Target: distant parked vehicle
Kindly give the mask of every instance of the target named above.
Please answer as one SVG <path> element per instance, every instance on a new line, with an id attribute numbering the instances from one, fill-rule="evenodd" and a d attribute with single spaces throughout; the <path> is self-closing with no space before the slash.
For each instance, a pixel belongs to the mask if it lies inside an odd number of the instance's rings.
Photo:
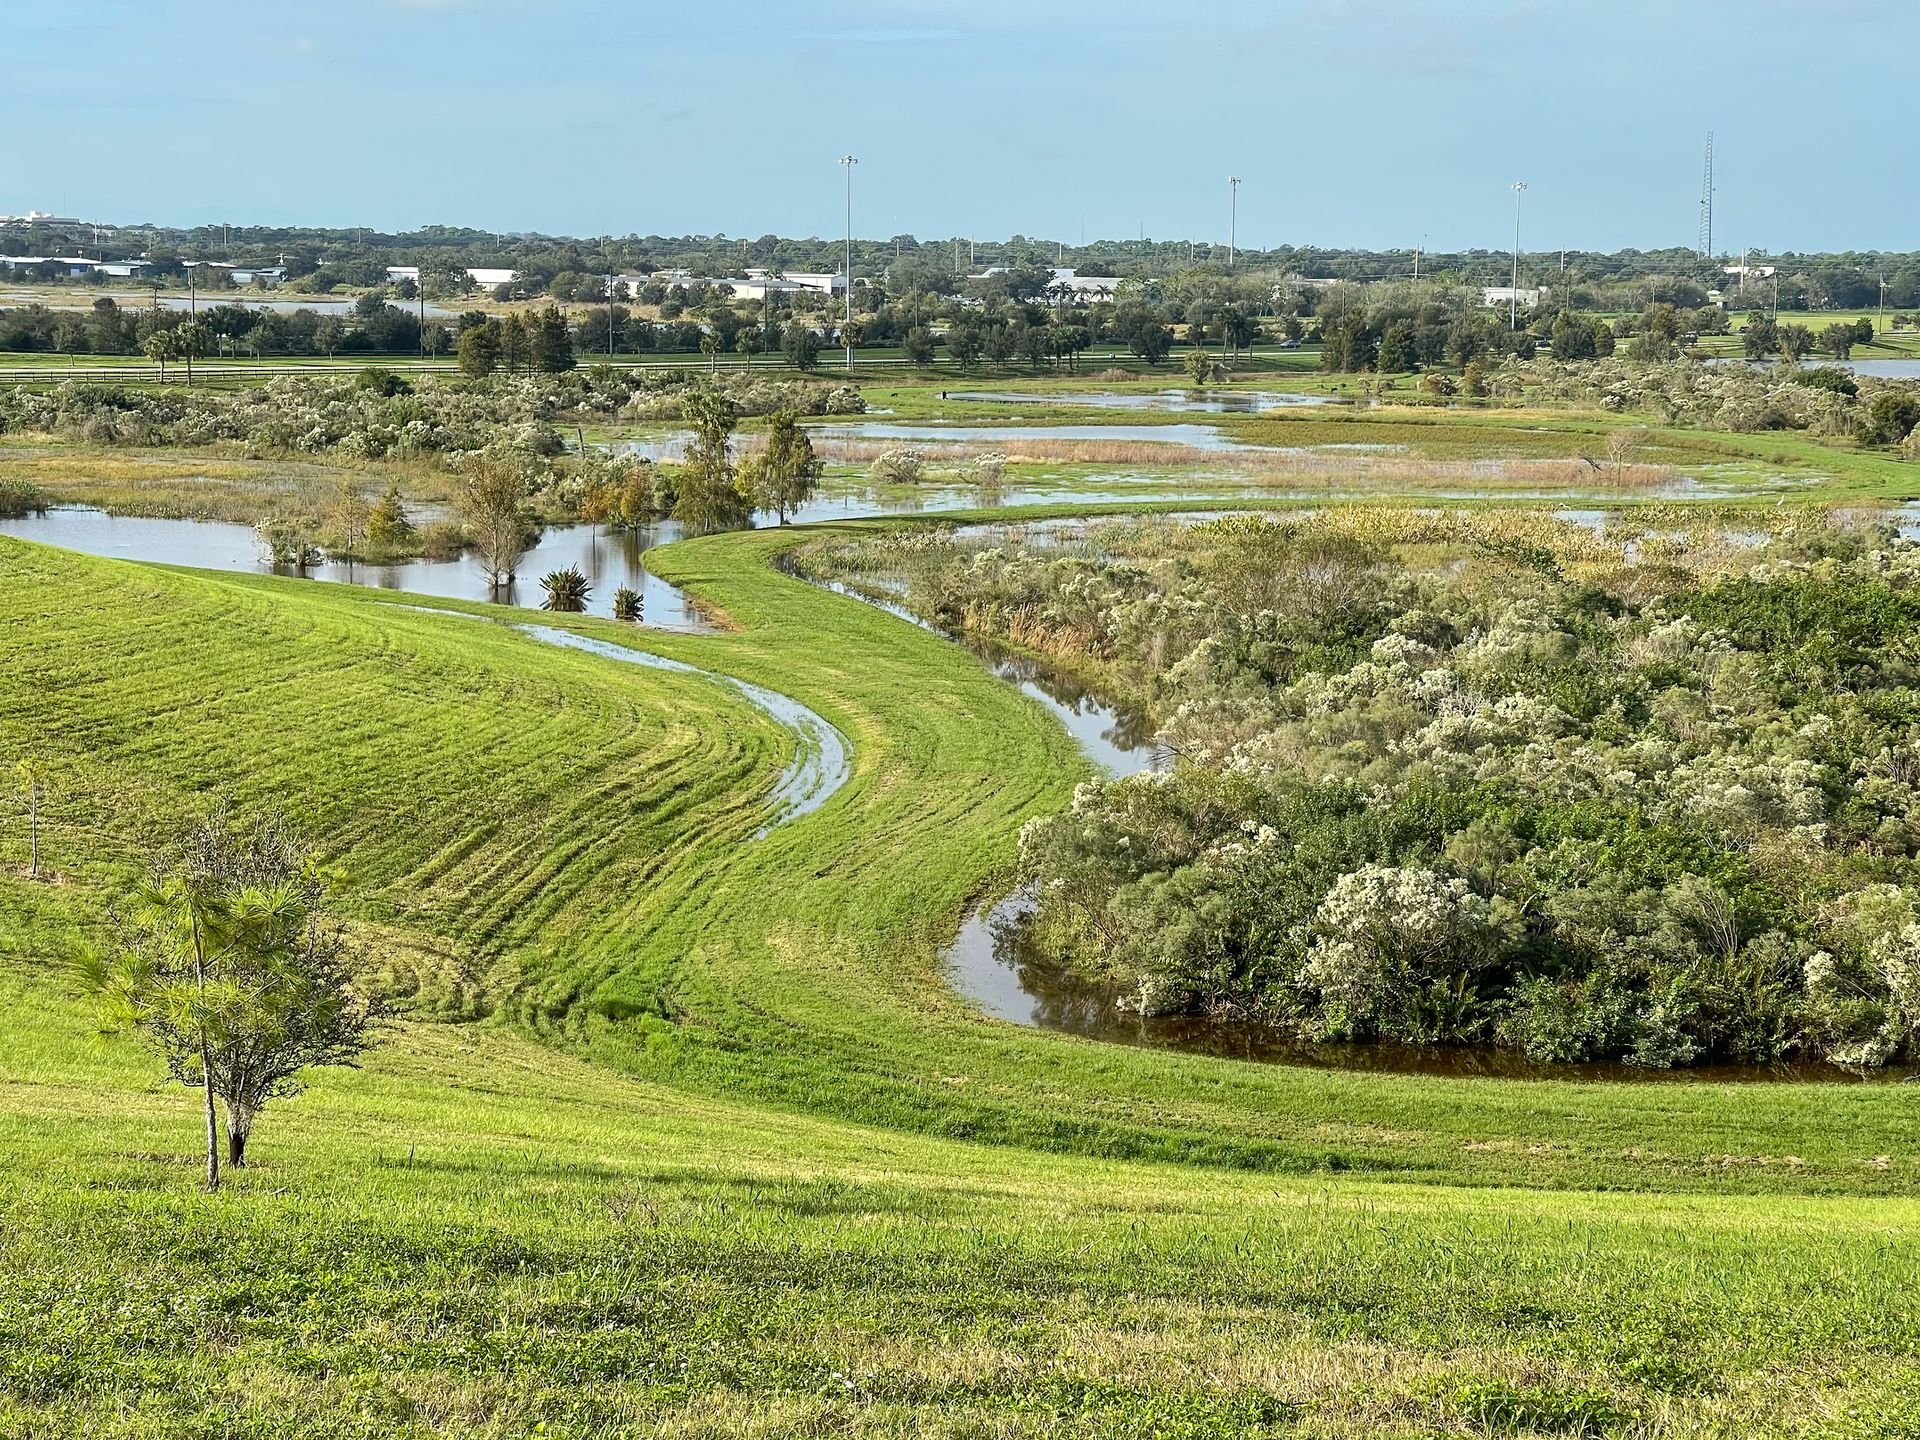
<path id="1" fill-rule="evenodd" d="M 1278 342 L 1277 348 L 1282 349 L 1301 349 L 1302 341 L 1295 339 L 1288 339 Z"/>

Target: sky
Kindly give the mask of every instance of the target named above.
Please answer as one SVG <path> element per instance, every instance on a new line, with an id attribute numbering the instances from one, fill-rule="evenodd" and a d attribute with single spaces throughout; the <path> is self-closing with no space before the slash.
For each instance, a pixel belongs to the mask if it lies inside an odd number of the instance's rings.
<path id="1" fill-rule="evenodd" d="M 1230 174 L 1240 176 L 1237 234 L 1243 248 L 1304 244 L 1445 250 L 1511 246 L 1517 180 L 1525 248 L 1654 248 L 1697 243 L 1704 138 L 1716 131 L 1715 250 L 1920 249 L 1912 58 L 1920 49 L 1920 0 L 890 0 L 745 0 L 703 5 L 632 0 L 0 0 L 0 120 L 11 139 L 0 167 L 0 214 L 36 209 L 112 222 L 360 225 L 389 230 L 436 223 L 554 234 L 838 235 L 844 227 L 842 154 L 853 153 L 853 226 L 861 236 L 1228 239 Z"/>

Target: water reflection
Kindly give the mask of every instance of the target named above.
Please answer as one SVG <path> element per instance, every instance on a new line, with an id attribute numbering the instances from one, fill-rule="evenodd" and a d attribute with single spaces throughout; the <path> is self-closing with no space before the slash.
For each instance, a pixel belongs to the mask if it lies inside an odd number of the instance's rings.
<path id="1" fill-rule="evenodd" d="M 959 401 L 1035 405 L 1065 405 L 1136 411 L 1211 413 L 1262 413 L 1274 410 L 1350 403 L 1339 397 L 1263 390 L 1200 390 L 1175 388 L 1146 392 L 1072 392 L 960 391 L 942 392 L 942 398 Z"/>
<path id="2" fill-rule="evenodd" d="M 970 443 L 991 442 L 1016 450 L 1020 442 L 1037 440 L 1139 442 L 1161 443 L 1219 452 L 1269 449 L 1233 439 L 1214 425 L 1186 422 L 1121 426 L 1056 424 L 1026 425 L 1005 424 L 959 425 L 936 422 L 917 424 L 878 422 L 820 424 L 808 427 L 811 435 L 828 440 L 887 441 L 908 444 Z"/>
<path id="3" fill-rule="evenodd" d="M 1612 1062 L 1553 1066 L 1528 1059 L 1523 1053 L 1486 1046 L 1422 1047 L 1398 1044 L 1316 1044 L 1302 1041 L 1282 1029 L 1251 1020 L 1197 1015 L 1147 1017 L 1125 1007 L 1125 994 L 1068 970 L 1044 954 L 1031 938 L 1034 892 L 1024 888 L 971 912 L 945 956 L 954 988 L 986 1014 L 1015 1024 L 1057 1031 L 1105 1042 L 1177 1050 L 1228 1059 L 1368 1073 L 1533 1080 L 1696 1083 L 1733 1082 L 1901 1083 L 1916 1078 L 1903 1068 L 1856 1072 L 1805 1059 L 1781 1064 L 1709 1064 L 1674 1070 L 1653 1070 Z"/>
<path id="4" fill-rule="evenodd" d="M 668 520 L 639 531 L 619 532 L 581 525 L 552 526 L 520 559 L 515 582 L 494 587 L 482 565 L 472 555 L 377 564 L 350 560 L 329 561 L 300 570 L 271 562 L 255 529 L 235 523 L 112 515 L 91 507 L 58 507 L 39 515 L 0 520 L 0 533 L 98 556 L 243 573 L 275 573 L 444 598 L 492 600 L 502 604 L 538 609 L 545 598 L 538 577 L 550 571 L 576 567 L 589 579 L 587 613 L 612 616 L 615 592 L 623 587 L 642 592 L 644 623 L 662 628 L 709 633 L 715 628 L 684 593 L 647 572 L 642 558 L 648 549 L 681 538 L 680 526 Z"/>

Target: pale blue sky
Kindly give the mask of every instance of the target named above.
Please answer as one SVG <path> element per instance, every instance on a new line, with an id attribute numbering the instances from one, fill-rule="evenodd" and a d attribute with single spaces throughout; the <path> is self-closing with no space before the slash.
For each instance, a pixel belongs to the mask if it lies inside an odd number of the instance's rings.
<path id="1" fill-rule="evenodd" d="M 1526 246 L 1654 247 L 1695 242 L 1703 136 L 1717 130 L 1717 248 L 1920 248 L 1913 58 L 1920 50 L 1920 0 L 815 0 L 811 3 L 658 4 L 609 0 L 7 0 L 0 213 L 34 208 L 115 220 L 410 226 L 435 222 L 565 233 L 839 233 L 842 152 L 856 152 L 855 227 L 862 235 L 1107 237 L 1226 238 L 1228 173 L 1241 174 L 1241 243 L 1504 248 L 1511 240 L 1511 180 L 1526 179 Z"/>

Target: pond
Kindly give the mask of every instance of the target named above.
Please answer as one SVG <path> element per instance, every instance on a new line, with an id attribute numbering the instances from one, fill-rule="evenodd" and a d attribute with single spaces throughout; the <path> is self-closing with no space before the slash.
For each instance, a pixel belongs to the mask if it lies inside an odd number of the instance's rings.
<path id="1" fill-rule="evenodd" d="M 622 586 L 642 591 L 644 622 L 660 628 L 698 632 L 715 629 L 683 592 L 647 572 L 642 557 L 648 548 L 680 538 L 679 526 L 670 520 L 637 532 L 612 532 L 582 525 L 550 526 L 522 559 L 515 583 L 495 590 L 480 565 L 470 554 L 447 560 L 421 559 L 384 564 L 334 560 L 306 569 L 306 578 L 363 585 L 417 595 L 538 607 L 544 597 L 538 577 L 550 571 L 576 565 L 590 582 L 589 613 L 611 616 L 614 591 Z M 243 573 L 297 574 L 293 567 L 273 565 L 253 527 L 225 522 L 117 516 L 89 507 L 56 507 L 42 514 L 0 520 L 0 533 L 98 556 Z"/>
<path id="2" fill-rule="evenodd" d="M 1035 424 L 950 424 L 936 421 L 918 424 L 868 421 L 864 422 L 835 422 L 809 426 L 809 434 L 827 440 L 892 442 L 907 445 L 930 445 L 946 443 L 992 443 L 1011 450 L 1023 441 L 1099 441 L 1177 445 L 1212 452 L 1257 451 L 1268 448 L 1237 441 L 1212 425 L 1190 422 L 1112 425 Z"/>
<path id="3" fill-rule="evenodd" d="M 1294 408 L 1351 403 L 1334 396 L 1259 390 L 1216 390 L 1168 389 L 1149 392 L 1093 391 L 1075 392 L 942 391 L 942 399 L 1000 404 L 1061 405 L 1140 411 L 1247 414 Z"/>

